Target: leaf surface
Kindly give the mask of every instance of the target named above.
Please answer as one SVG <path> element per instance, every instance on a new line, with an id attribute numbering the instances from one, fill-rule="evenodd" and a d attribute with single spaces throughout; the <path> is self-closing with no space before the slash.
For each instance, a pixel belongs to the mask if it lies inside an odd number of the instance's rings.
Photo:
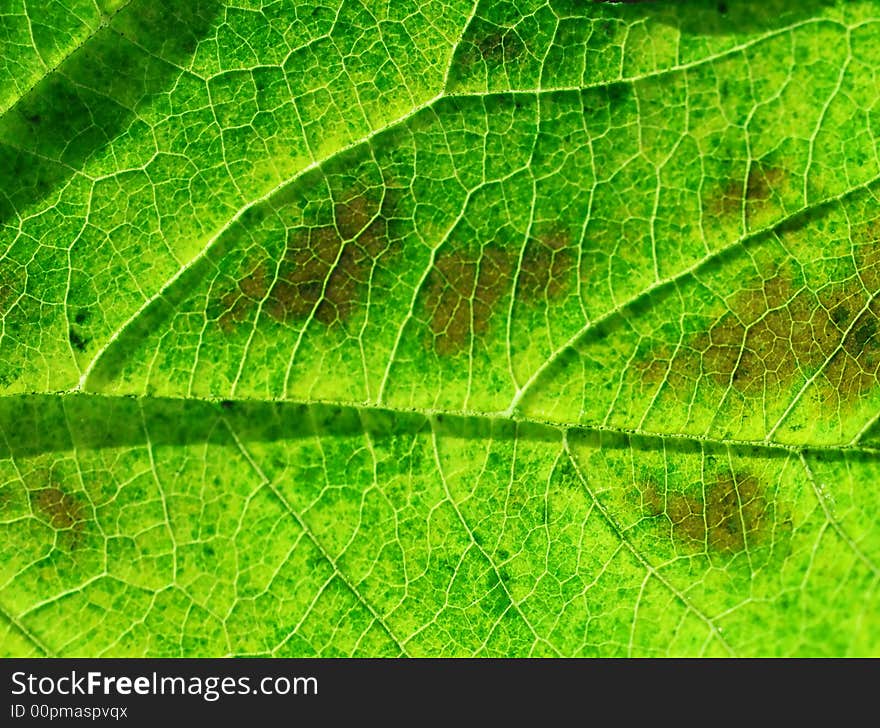
<path id="1" fill-rule="evenodd" d="M 415 2 L 268 5 L 133 1 L 100 8 L 46 2 L 12 7 L 0 55 L 0 443 L 0 645 L 10 655 L 869 655 L 877 653 L 878 471 L 880 228 L 876 94 L 880 11 L 876 2 L 733 3 Z"/>

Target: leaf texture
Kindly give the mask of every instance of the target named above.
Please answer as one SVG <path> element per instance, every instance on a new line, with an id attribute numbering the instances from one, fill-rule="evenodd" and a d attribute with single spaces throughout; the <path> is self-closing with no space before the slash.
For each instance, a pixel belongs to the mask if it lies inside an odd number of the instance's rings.
<path id="1" fill-rule="evenodd" d="M 518 655 L 877 655 L 878 646 L 878 407 L 880 403 L 880 162 L 876 92 L 880 58 L 880 5 L 876 1 L 584 3 L 561 0 L 290 3 L 9 1 L 0 13 L 0 650 L 6 655 Z"/>

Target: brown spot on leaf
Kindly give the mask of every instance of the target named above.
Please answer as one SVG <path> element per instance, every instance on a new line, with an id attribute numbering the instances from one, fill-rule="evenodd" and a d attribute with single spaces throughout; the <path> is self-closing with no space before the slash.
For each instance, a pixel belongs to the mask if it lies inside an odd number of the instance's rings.
<path id="1" fill-rule="evenodd" d="M 876 314 L 870 311 L 859 314 L 864 305 L 864 292 L 850 282 L 843 284 L 829 284 L 817 293 L 803 286 L 795 287 L 790 276 L 778 269 L 757 288 L 738 293 L 727 300 L 729 310 L 719 316 L 706 332 L 693 335 L 676 351 L 664 346 L 649 360 L 641 363 L 638 370 L 645 379 L 656 382 L 665 376 L 668 386 L 682 398 L 689 398 L 697 375 L 707 376 L 721 388 L 731 385 L 743 393 L 758 397 L 767 392 L 776 393 L 791 385 L 796 378 L 809 376 L 828 363 L 831 370 L 844 353 L 875 376 L 878 357 L 878 343 L 876 334 Z M 842 382 L 841 397 L 847 397 L 851 388 Z"/>
<path id="2" fill-rule="evenodd" d="M 710 190 L 704 202 L 704 210 L 709 217 L 736 218 L 741 216 L 745 205 L 747 218 L 751 218 L 771 208 L 775 197 L 788 178 L 788 171 L 763 160 L 758 160 L 749 165 L 745 180 L 740 176 L 735 175 L 718 187 Z"/>
<path id="3" fill-rule="evenodd" d="M 725 555 L 733 555 L 770 541 L 772 537 L 773 508 L 758 478 L 748 473 L 728 473 L 719 474 L 702 484 L 702 488 L 686 492 L 676 492 L 665 490 L 649 479 L 640 486 L 642 509 L 646 516 L 657 519 L 664 518 L 670 522 L 674 540 L 687 548 Z"/>
<path id="4" fill-rule="evenodd" d="M 444 355 L 457 353 L 468 348 L 473 337 L 486 334 L 496 305 L 510 289 L 517 256 L 513 250 L 487 247 L 481 251 L 457 250 L 439 255 L 427 281 L 425 303 L 428 314 L 430 334 L 428 344 L 439 354 Z"/>
<path id="5" fill-rule="evenodd" d="M 15 304 L 18 291 L 22 281 L 26 280 L 26 274 L 23 268 L 13 263 L 8 260 L 0 260 L 0 317 L 4 316 L 12 309 Z"/>
<path id="6" fill-rule="evenodd" d="M 66 492 L 56 485 L 49 486 L 30 491 L 29 496 L 32 510 L 35 515 L 50 526 L 56 531 L 65 534 L 71 549 L 76 548 L 82 538 L 88 522 L 88 509 L 80 497 Z"/>
<path id="7" fill-rule="evenodd" d="M 880 290 L 880 217 L 853 226 L 851 233 L 854 259 L 858 274 L 849 284 L 849 299 L 839 305 L 837 313 L 831 312 L 835 319 L 845 317 L 845 324 L 849 330 L 837 352 L 823 373 L 824 387 L 820 387 L 821 395 L 826 404 L 833 406 L 839 401 L 858 400 L 866 395 L 880 383 L 880 303 L 874 298 Z M 871 296 L 870 303 L 865 307 L 865 295 Z"/>
<path id="8" fill-rule="evenodd" d="M 266 263 L 260 263 L 255 265 L 251 271 L 243 277 L 229 290 L 220 296 L 220 305 L 221 311 L 218 318 L 220 326 L 225 333 L 231 333 L 237 325 L 247 320 L 269 288 L 269 275 Z"/>
<path id="9" fill-rule="evenodd" d="M 527 301 L 549 300 L 557 298 L 564 292 L 576 267 L 576 262 L 569 246 L 570 240 L 566 233 L 555 232 L 550 234 L 533 238 L 528 241 L 521 261 L 517 285 L 517 296 Z"/>
<path id="10" fill-rule="evenodd" d="M 873 294 L 880 290 L 880 217 L 868 222 L 853 226 L 852 235 L 854 257 L 860 279 L 866 290 Z"/>
<path id="11" fill-rule="evenodd" d="M 750 164 L 746 182 L 746 202 L 760 206 L 770 201 L 773 195 L 774 186 L 783 178 L 784 173 L 781 169 L 769 166 L 758 161 Z"/>
<path id="12" fill-rule="evenodd" d="M 477 18 L 473 24 L 470 36 L 463 44 L 458 57 L 461 63 L 467 67 L 478 61 L 499 65 L 511 63 L 522 55 L 526 49 L 525 44 L 515 29 L 511 28 L 500 27 Z"/>
<path id="13" fill-rule="evenodd" d="M 397 197 L 387 189 L 383 198 L 360 190 L 349 195 L 334 204 L 334 224 L 296 228 L 288 233 L 284 254 L 279 262 L 262 260 L 251 264 L 249 272 L 240 279 L 233 289 L 221 295 L 219 321 L 222 329 L 228 332 L 251 317 L 258 307 L 272 320 L 284 323 L 307 320 L 310 316 L 328 326 L 345 321 L 362 303 L 362 293 L 368 285 L 375 261 L 392 246 L 388 220 Z"/>
<path id="14" fill-rule="evenodd" d="M 823 373 L 824 382 L 831 384 L 830 388 L 822 388 L 824 403 L 833 406 L 839 401 L 857 401 L 865 396 L 880 383 L 880 338 L 877 333 L 880 326 L 880 304 L 874 299 L 867 308 L 859 314 L 843 341 L 843 345 L 836 353 Z"/>
<path id="15" fill-rule="evenodd" d="M 306 319 L 313 312 L 316 319 L 327 325 L 347 317 L 354 298 L 355 291 L 353 274 L 357 274 L 358 266 L 354 258 L 355 244 L 346 244 L 336 227 L 327 227 L 292 231 L 289 236 L 284 257 L 278 268 L 277 278 L 271 288 L 264 310 L 274 320 L 281 322 Z"/>
<path id="16" fill-rule="evenodd" d="M 712 190 L 704 200 L 704 211 L 711 217 L 735 218 L 742 214 L 744 200 L 742 180 L 734 178 L 728 181 L 719 188 Z"/>

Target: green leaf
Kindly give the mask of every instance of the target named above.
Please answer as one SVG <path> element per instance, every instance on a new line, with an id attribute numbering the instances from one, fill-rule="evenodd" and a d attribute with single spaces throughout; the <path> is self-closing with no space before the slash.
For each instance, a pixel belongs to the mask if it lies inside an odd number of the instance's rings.
<path id="1" fill-rule="evenodd" d="M 879 648 L 880 478 L 880 173 L 876 81 L 880 66 L 880 5 L 876 1 L 584 3 L 565 0 L 292 3 L 144 2 L 20 2 L 3 9 L 0 61 L 0 652 L 7 655 L 877 655 Z"/>

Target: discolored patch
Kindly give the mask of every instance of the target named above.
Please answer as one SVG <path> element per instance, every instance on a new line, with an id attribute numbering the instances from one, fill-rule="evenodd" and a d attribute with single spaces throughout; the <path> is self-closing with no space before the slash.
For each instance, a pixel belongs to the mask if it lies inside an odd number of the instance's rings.
<path id="1" fill-rule="evenodd" d="M 517 283 L 517 297 L 526 301 L 552 300 L 560 297 L 569 286 L 576 267 L 575 258 L 570 248 L 570 239 L 566 233 L 555 232 L 542 236 L 536 236 L 528 241 L 519 267 Z"/>
<path id="2" fill-rule="evenodd" d="M 776 190 L 788 175 L 783 169 L 771 165 L 764 161 L 758 160 L 750 165 L 746 181 L 746 202 L 751 205 L 762 206 L 771 201 Z"/>
<path id="3" fill-rule="evenodd" d="M 816 293 L 802 285 L 796 286 L 788 273 L 780 269 L 756 287 L 732 296 L 728 301 L 729 310 L 718 317 L 707 331 L 690 336 L 675 351 L 666 345 L 655 350 L 637 366 L 642 377 L 655 383 L 663 380 L 681 400 L 689 400 L 697 376 L 707 377 L 722 389 L 731 386 L 744 394 L 757 397 L 782 391 L 797 379 L 808 377 L 827 364 L 826 376 L 834 376 L 840 387 L 840 400 L 858 395 L 876 384 L 880 362 L 880 342 L 878 338 L 877 306 L 873 304 L 865 311 L 865 290 L 854 277 L 842 283 L 828 284 Z M 841 374 L 845 369 L 850 382 Z"/>
<path id="4" fill-rule="evenodd" d="M 360 256 L 355 260 L 356 242 L 348 245 L 335 227 L 321 227 L 313 229 L 291 231 L 288 238 L 285 256 L 278 267 L 277 278 L 270 288 L 264 311 L 273 319 L 280 322 L 306 319 L 312 312 L 316 320 L 327 325 L 348 316 L 355 292 L 355 276 L 360 277 Z"/>
<path id="5" fill-rule="evenodd" d="M 511 288 L 517 256 L 513 250 L 485 246 L 482 250 L 456 250 L 442 254 L 438 257 L 426 283 L 425 305 L 428 317 L 429 336 L 425 344 L 441 355 L 455 354 L 467 349 L 474 337 L 482 336 L 488 331 L 493 314 L 499 302 Z"/>
<path id="6" fill-rule="evenodd" d="M 31 490 L 29 494 L 31 509 L 36 517 L 49 525 L 56 531 L 64 535 L 70 550 L 74 549 L 80 544 L 89 520 L 87 507 L 81 498 L 65 491 L 53 484 L 47 487 Z"/>
<path id="7" fill-rule="evenodd" d="M 745 180 L 740 176 L 734 175 L 720 186 L 710 187 L 703 203 L 704 213 L 710 217 L 735 218 L 742 216 L 744 208 L 747 218 L 751 218 L 771 208 L 781 189 L 787 182 L 789 174 L 786 170 L 765 160 L 758 160 L 749 165 Z"/>
<path id="8" fill-rule="evenodd" d="M 666 519 L 671 525 L 671 533 L 674 540 L 689 550 L 727 555 L 733 555 L 772 541 L 773 534 L 774 508 L 758 478 L 748 473 L 720 473 L 702 484 L 701 488 L 686 492 L 675 492 L 664 489 L 650 479 L 639 485 L 642 511 L 650 519 Z"/>
<path id="9" fill-rule="evenodd" d="M 743 211 L 744 201 L 743 183 L 741 179 L 732 178 L 719 187 L 711 188 L 709 192 L 703 201 L 704 214 L 710 217 L 717 217 L 728 218 L 741 215 Z"/>
<path id="10" fill-rule="evenodd" d="M 820 389 L 826 405 L 833 406 L 842 401 L 856 401 L 864 397 L 880 383 L 880 338 L 877 333 L 880 328 L 880 303 L 874 299 L 866 309 L 860 313 L 843 341 L 842 347 L 836 353 L 823 372 L 823 379 L 832 386 Z"/>
<path id="11" fill-rule="evenodd" d="M 14 306 L 19 293 L 20 287 L 22 282 L 27 280 L 25 269 L 17 265 L 12 264 L 10 260 L 0 260 L 0 317 L 5 316 Z"/>
<path id="12" fill-rule="evenodd" d="M 252 316 L 258 308 L 272 320 L 282 323 L 307 320 L 311 317 L 327 326 L 346 321 L 355 310 L 363 305 L 363 291 L 367 288 L 376 260 L 391 249 L 390 216 L 396 197 L 387 192 L 382 198 L 359 190 L 334 204 L 334 223 L 329 225 L 296 228 L 289 231 L 283 256 L 280 261 L 260 261 L 251 263 L 248 271 L 233 288 L 220 296 L 219 322 L 222 329 L 229 332 Z"/>
<path id="13" fill-rule="evenodd" d="M 0 278 L 0 316 L 5 315 L 11 306 L 11 301 L 13 297 L 13 292 L 12 288 Z"/>
<path id="14" fill-rule="evenodd" d="M 460 63 L 466 66 L 470 66 L 479 61 L 495 65 L 502 65 L 510 63 L 522 56 L 526 49 L 525 44 L 515 29 L 511 28 L 500 27 L 488 22 L 478 19 L 473 22 L 469 38 L 463 42 L 458 57 Z"/>
<path id="15" fill-rule="evenodd" d="M 880 290 L 880 217 L 868 222 L 853 226 L 851 233 L 853 244 L 853 254 L 858 274 L 851 287 L 853 291 L 852 300 L 845 313 L 856 316 L 842 344 L 824 372 L 824 381 L 831 386 L 823 389 L 822 396 L 827 404 L 836 404 L 835 400 L 859 400 L 880 383 L 880 303 L 874 297 Z M 869 305 L 864 307 L 863 301 L 866 294 L 871 297 Z"/>
<path id="16" fill-rule="evenodd" d="M 88 347 L 90 340 L 77 330 L 75 328 L 71 327 L 68 332 L 68 338 L 70 343 L 73 348 L 80 352 L 85 352 Z"/>
<path id="17" fill-rule="evenodd" d="M 866 291 L 872 294 L 880 290 L 880 218 L 852 226 L 851 236 L 853 244 L 853 255 L 860 280 Z"/>

